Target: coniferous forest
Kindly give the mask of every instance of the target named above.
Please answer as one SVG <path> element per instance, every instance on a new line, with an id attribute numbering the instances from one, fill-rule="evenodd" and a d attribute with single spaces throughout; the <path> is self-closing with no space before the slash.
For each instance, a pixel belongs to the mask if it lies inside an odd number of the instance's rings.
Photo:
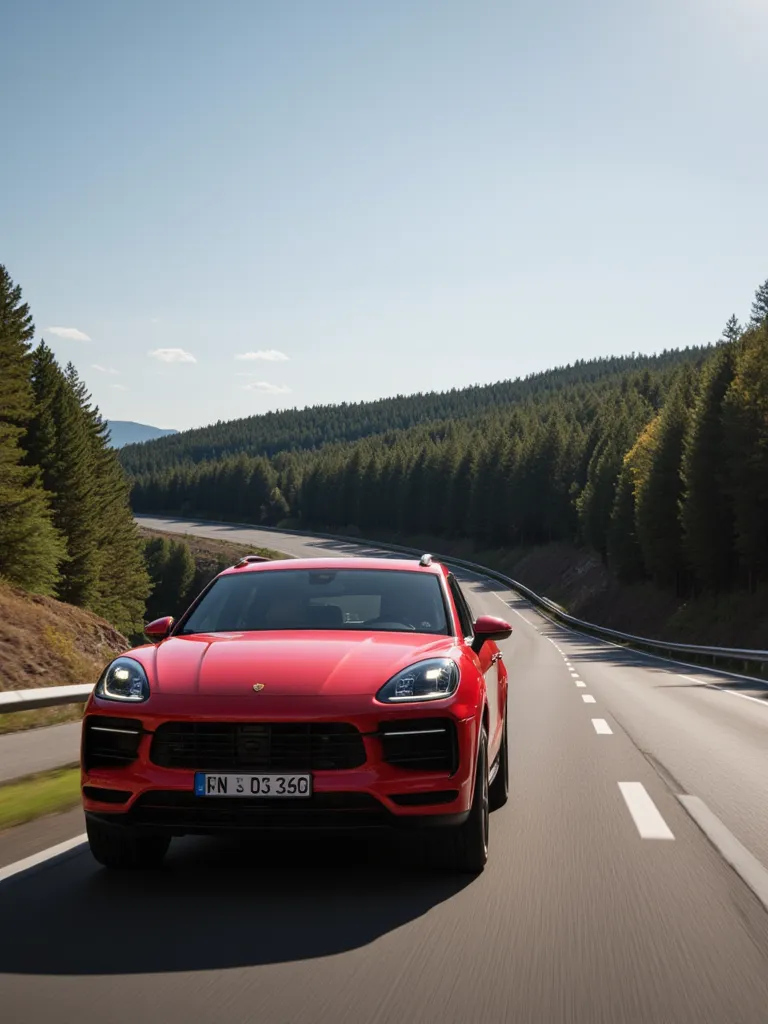
<path id="1" fill-rule="evenodd" d="M 32 348 L 33 322 L 20 290 L 0 266 L 0 579 L 98 612 L 127 634 L 139 631 L 153 583 L 193 573 L 188 554 L 139 538 L 131 512 L 162 513 L 403 537 L 422 535 L 473 542 L 477 548 L 526 548 L 559 540 L 591 548 L 621 582 L 649 581 L 680 596 L 754 588 L 768 580 L 768 281 L 756 291 L 749 322 L 743 327 L 731 316 L 718 343 L 658 354 L 597 359 L 498 384 L 363 403 L 285 411 L 218 424 L 115 451 L 109 447 L 106 425 L 72 364 L 62 369 L 43 340 Z"/>
<path id="2" fill-rule="evenodd" d="M 30 591 L 51 596 L 98 613 L 127 635 L 141 631 L 150 584 L 142 547 L 129 504 L 130 486 L 109 442 L 106 425 L 72 364 L 62 369 L 43 340 L 33 350 L 34 327 L 30 310 L 4 267 L 0 264 L 0 578 Z"/>
<path id="3" fill-rule="evenodd" d="M 281 412 L 217 425 L 122 449 L 121 461 L 133 479 L 132 503 L 137 511 L 220 518 L 350 531 L 471 539 L 478 547 L 524 547 L 560 540 L 590 546 L 622 582 L 649 580 L 680 595 L 753 587 L 768 577 L 768 281 L 756 291 L 749 323 L 743 328 L 732 315 L 717 344 L 659 354 L 595 360 L 496 385 L 350 405 Z"/>

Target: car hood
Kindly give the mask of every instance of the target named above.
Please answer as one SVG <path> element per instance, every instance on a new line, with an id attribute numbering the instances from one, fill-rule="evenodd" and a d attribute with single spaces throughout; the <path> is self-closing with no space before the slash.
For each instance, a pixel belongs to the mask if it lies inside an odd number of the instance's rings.
<path id="1" fill-rule="evenodd" d="M 432 657 L 457 655 L 456 640 L 451 637 L 409 633 L 313 632 L 269 632 L 195 635 L 169 638 L 155 647 L 141 648 L 132 654 L 147 669 L 152 693 L 166 696 L 188 694 L 204 696 L 235 696 L 254 691 L 254 685 L 261 684 L 266 695 L 334 695 L 373 694 L 398 671 L 417 661 Z"/>

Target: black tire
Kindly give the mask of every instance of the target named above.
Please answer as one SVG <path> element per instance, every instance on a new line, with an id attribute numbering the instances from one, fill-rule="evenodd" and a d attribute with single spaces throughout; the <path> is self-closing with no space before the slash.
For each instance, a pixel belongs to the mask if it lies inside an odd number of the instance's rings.
<path id="1" fill-rule="evenodd" d="M 509 794 L 509 767 L 508 744 L 508 729 L 507 718 L 505 709 L 502 740 L 498 758 L 498 767 L 497 772 L 489 788 L 489 803 L 490 811 L 498 810 L 507 803 Z"/>
<path id="2" fill-rule="evenodd" d="M 448 850 L 449 864 L 452 869 L 465 873 L 478 874 L 482 872 L 486 864 L 488 856 L 489 822 L 489 803 L 487 733 L 483 727 L 479 740 L 473 799 L 469 817 L 460 827 L 451 830 L 450 843 Z"/>
<path id="3" fill-rule="evenodd" d="M 86 827 L 90 850 L 95 859 L 108 869 L 123 870 L 133 870 L 157 868 L 161 865 L 170 844 L 170 837 L 161 835 L 142 835 L 127 827 L 111 826 L 95 819 L 87 818 Z"/>

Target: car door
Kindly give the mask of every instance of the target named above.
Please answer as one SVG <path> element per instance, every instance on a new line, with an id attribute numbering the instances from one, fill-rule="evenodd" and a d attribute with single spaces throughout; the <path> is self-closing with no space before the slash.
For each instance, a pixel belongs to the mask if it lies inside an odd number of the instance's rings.
<path id="1" fill-rule="evenodd" d="M 500 692 L 499 663 L 501 655 L 495 642 L 486 642 L 476 655 L 485 680 L 489 717 L 489 763 L 493 763 L 498 752 L 502 736 L 502 722 L 503 709 Z M 448 581 L 465 638 L 469 644 L 473 639 L 472 625 L 474 618 L 461 588 L 454 575 L 450 573 Z"/>

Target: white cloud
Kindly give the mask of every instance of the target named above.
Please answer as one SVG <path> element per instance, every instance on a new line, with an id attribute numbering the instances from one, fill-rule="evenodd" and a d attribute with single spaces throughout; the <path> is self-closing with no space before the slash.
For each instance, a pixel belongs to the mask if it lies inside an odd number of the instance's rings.
<path id="1" fill-rule="evenodd" d="M 149 321 L 153 324 L 158 324 L 161 322 L 161 318 L 157 317 L 151 317 Z"/>
<path id="2" fill-rule="evenodd" d="M 47 332 L 57 336 L 68 340 L 83 341 L 92 341 L 88 335 L 76 328 L 72 327 L 61 327 L 53 326 L 47 328 Z"/>
<path id="3" fill-rule="evenodd" d="M 119 371 L 111 367 L 106 367 L 99 364 L 91 364 L 91 368 L 101 373 L 112 375 L 115 375 L 119 373 Z"/>
<path id="4" fill-rule="evenodd" d="M 274 384 L 262 381 L 255 381 L 245 385 L 243 389 L 249 391 L 256 391 L 267 394 L 286 394 L 292 390 L 288 387 Z"/>
<path id="5" fill-rule="evenodd" d="M 289 357 L 285 354 L 277 350 L 272 349 L 268 350 L 262 350 L 243 353 L 235 356 L 236 360 L 255 361 L 260 361 L 279 362 L 288 361 Z"/>
<path id="6" fill-rule="evenodd" d="M 147 353 L 153 358 L 166 363 L 196 363 L 197 361 L 194 355 L 180 348 L 158 348 Z"/>
<path id="7" fill-rule="evenodd" d="M 111 387 L 112 388 L 116 390 L 123 391 L 128 391 L 128 388 L 123 385 L 119 384 L 112 384 Z"/>

